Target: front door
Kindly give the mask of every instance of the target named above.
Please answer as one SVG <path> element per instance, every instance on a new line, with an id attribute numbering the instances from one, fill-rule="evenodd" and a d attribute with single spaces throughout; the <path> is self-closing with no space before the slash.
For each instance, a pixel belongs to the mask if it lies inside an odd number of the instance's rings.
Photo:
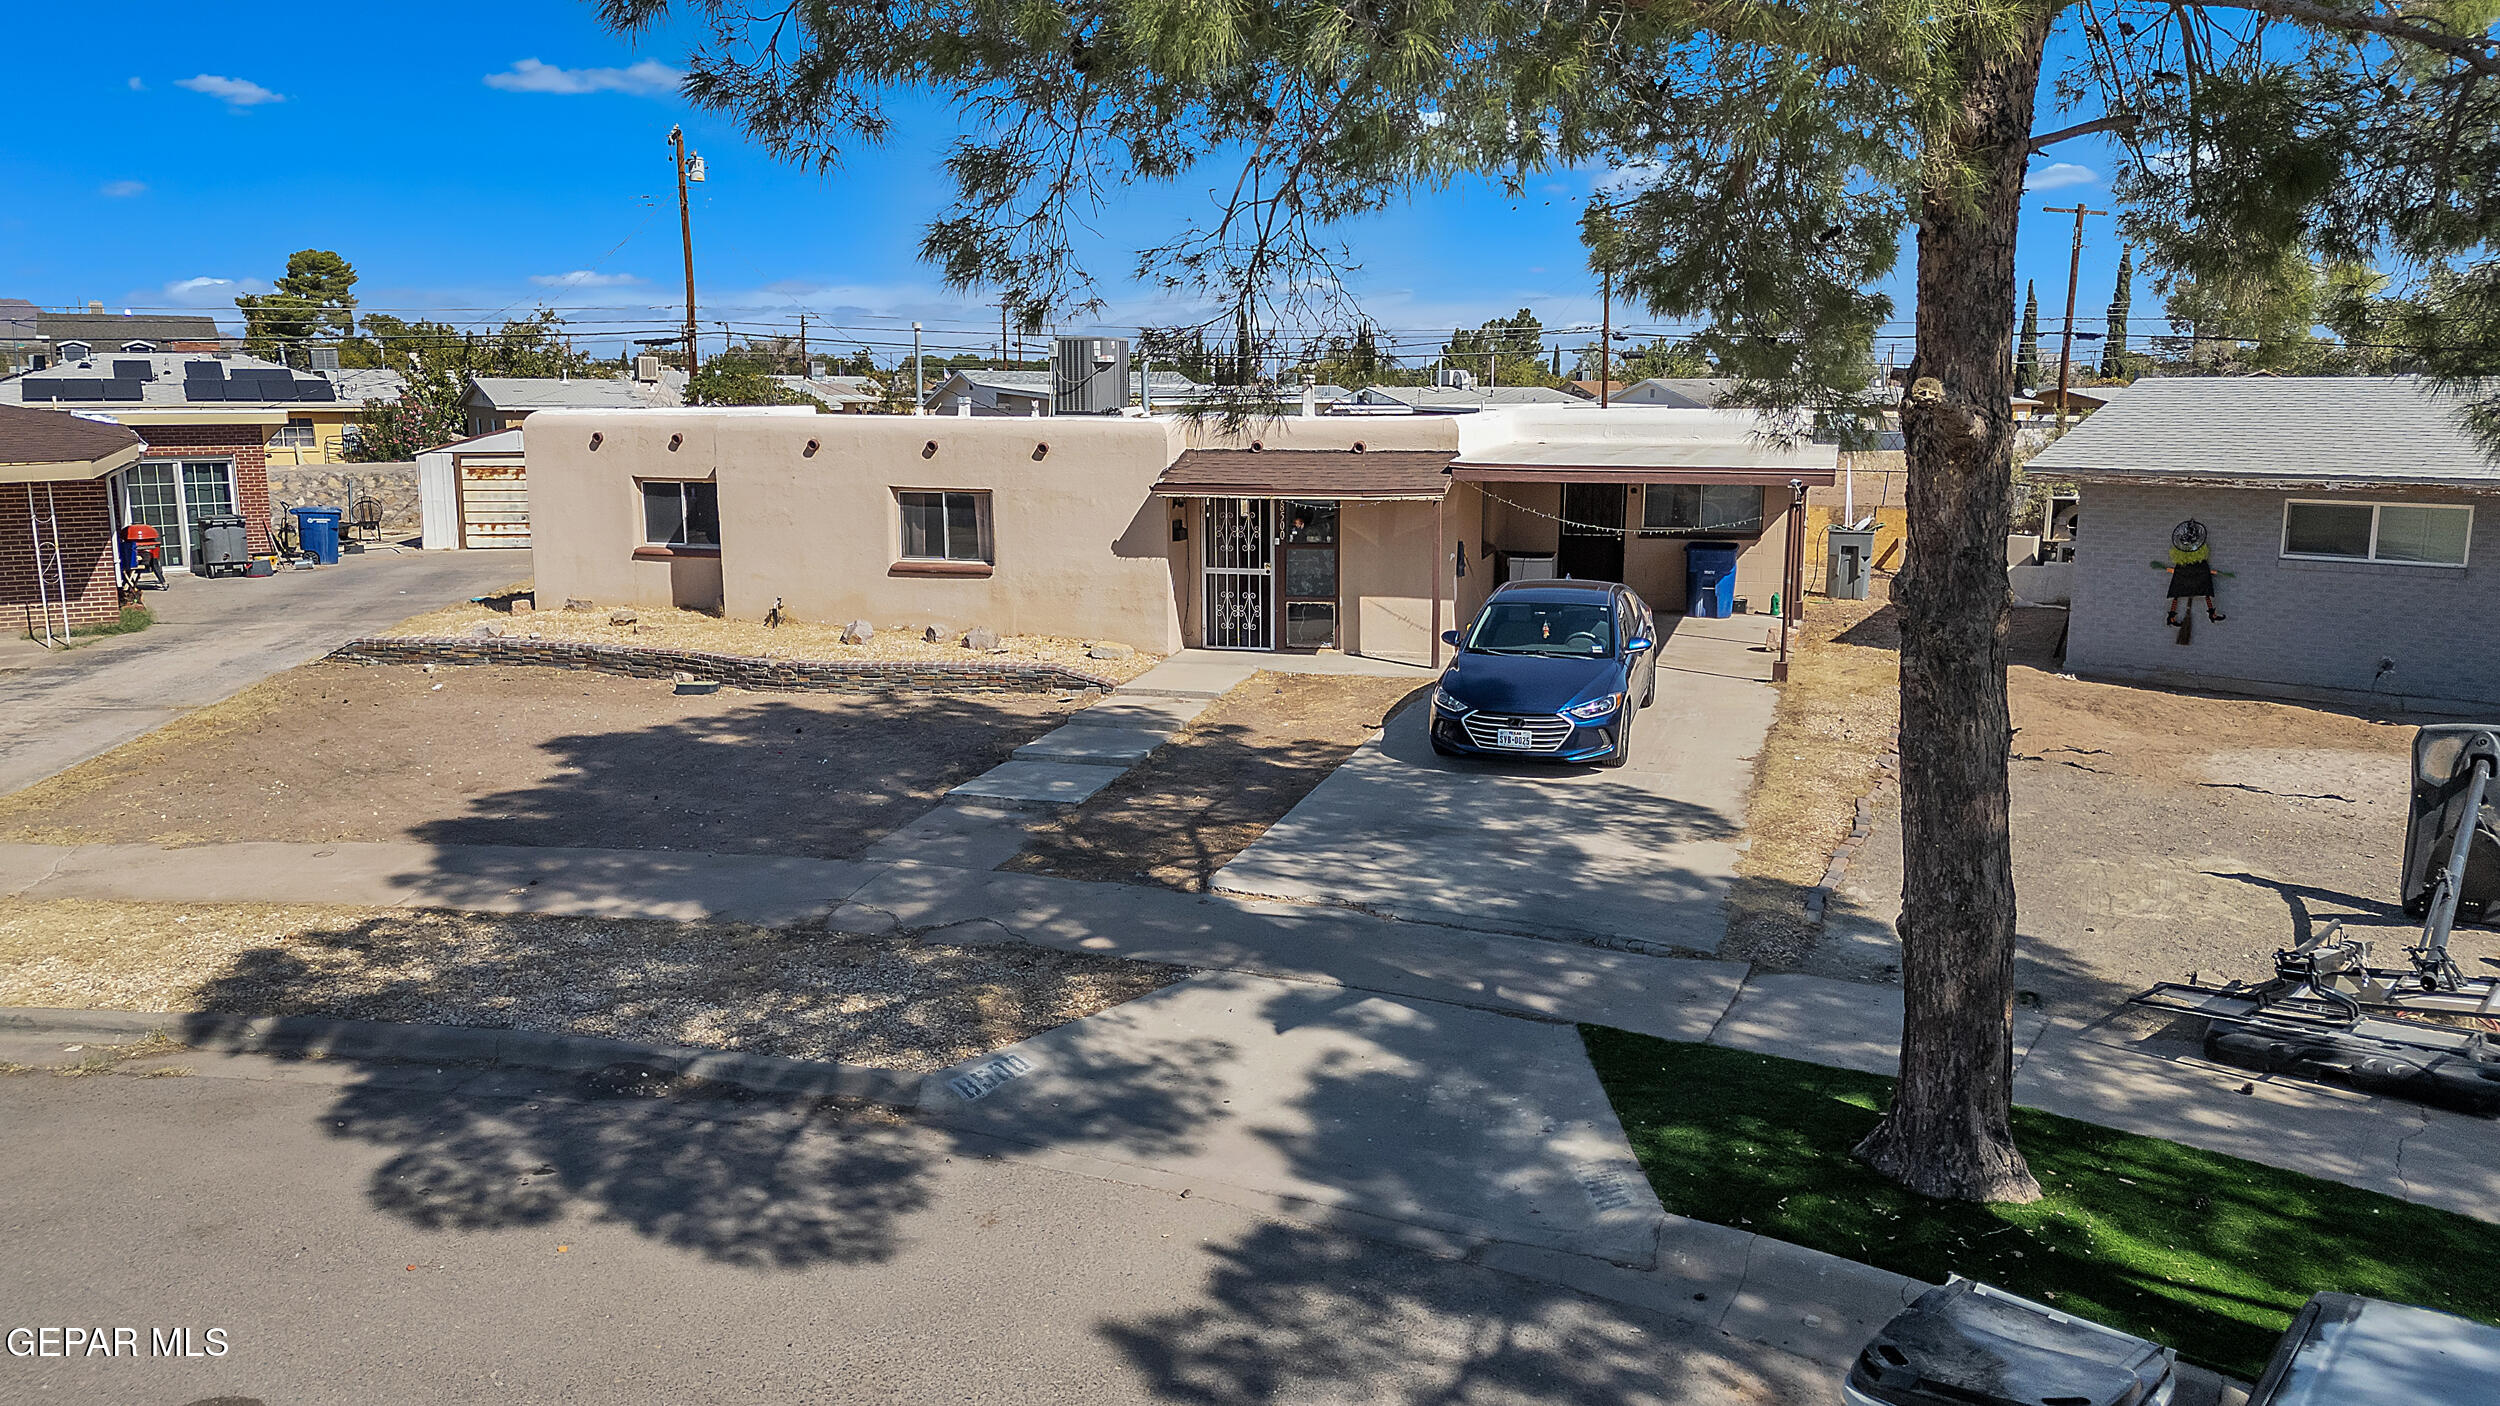
<path id="1" fill-rule="evenodd" d="M 1622 582 L 1625 557 L 1626 488 L 1619 484 L 1564 484 L 1561 496 L 1561 524 L 1556 572 L 1560 576 L 1584 580 Z"/>
<path id="2" fill-rule="evenodd" d="M 1289 501 L 1280 505 L 1284 520 L 1281 550 L 1284 644 L 1287 649 L 1327 649 L 1338 645 L 1339 507 L 1334 501 Z"/>
<path id="3" fill-rule="evenodd" d="M 1203 559 L 1204 592 L 1203 645 L 1212 649 L 1268 650 L 1274 647 L 1272 610 L 1275 534 L 1274 501 L 1263 499 L 1207 499 L 1204 506 Z"/>

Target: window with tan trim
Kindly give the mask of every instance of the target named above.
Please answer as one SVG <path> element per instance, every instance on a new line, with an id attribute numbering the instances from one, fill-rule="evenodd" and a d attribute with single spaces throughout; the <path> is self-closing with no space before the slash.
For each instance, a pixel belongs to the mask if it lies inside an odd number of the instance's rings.
<path id="1" fill-rule="evenodd" d="M 899 491 L 897 495 L 901 516 L 900 555 L 903 561 L 992 562 L 991 495 L 987 492 L 955 491 Z"/>

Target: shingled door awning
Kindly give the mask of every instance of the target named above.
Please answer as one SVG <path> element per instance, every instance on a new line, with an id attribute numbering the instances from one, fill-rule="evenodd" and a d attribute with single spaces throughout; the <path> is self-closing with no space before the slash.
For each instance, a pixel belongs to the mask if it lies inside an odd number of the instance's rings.
<path id="1" fill-rule="evenodd" d="M 140 458 L 145 447 L 137 433 L 120 424 L 107 423 L 64 412 L 0 405 L 0 483 L 87 480 L 102 477 Z"/>
<path id="2" fill-rule="evenodd" d="M 1450 482 L 1446 467 L 1458 456 L 1446 451 L 1388 450 L 1226 450 L 1186 450 L 1163 474 L 1153 489 L 1158 496 L 1184 498 L 1242 497 L 1314 500 L 1439 501 L 1447 495 Z"/>

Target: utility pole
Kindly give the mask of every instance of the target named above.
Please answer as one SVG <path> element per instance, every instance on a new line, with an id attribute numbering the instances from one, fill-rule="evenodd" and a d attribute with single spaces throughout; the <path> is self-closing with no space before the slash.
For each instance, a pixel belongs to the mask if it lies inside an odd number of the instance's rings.
<path id="1" fill-rule="evenodd" d="M 806 334 L 806 312 L 800 312 L 798 319 L 797 358 L 798 364 L 797 371 L 800 376 L 805 377 L 809 375 L 811 370 L 807 357 Z"/>
<path id="2" fill-rule="evenodd" d="M 1602 273 L 1602 304 L 1599 370 L 1601 410 L 1609 407 L 1611 338 L 1611 267 Z"/>
<path id="3" fill-rule="evenodd" d="M 2080 199 L 2076 207 L 2043 207 L 2043 213 L 2073 214 L 2075 218 L 2058 386 L 2059 396 L 2057 427 L 2061 435 L 2065 431 L 2068 412 L 2068 397 L 2074 329 L 2076 286 L 2079 276 L 2080 255 L 2083 244 L 2085 216 L 2106 215 L 2110 212 L 2088 209 Z"/>
<path id="4" fill-rule="evenodd" d="M 922 324 L 916 320 L 912 325 L 913 339 L 913 395 L 914 405 L 912 413 L 916 415 L 925 413 L 925 377 L 922 342 Z"/>
<path id="5" fill-rule="evenodd" d="M 1005 367 L 1013 364 L 1010 358 L 1009 333 L 1009 313 L 1007 300 L 1003 298 L 1000 305 L 1001 323 L 1001 339 L 999 347 L 1001 366 Z"/>
<path id="6" fill-rule="evenodd" d="M 693 170 L 689 172 L 689 158 L 681 127 L 673 126 L 668 139 L 673 148 L 681 216 L 681 237 L 684 255 L 685 297 L 685 370 L 690 379 L 696 370 L 699 359 L 697 336 L 695 278 L 691 242 L 690 204 L 688 186 L 690 180 L 700 182 L 705 178 L 699 154 L 692 158 Z"/>

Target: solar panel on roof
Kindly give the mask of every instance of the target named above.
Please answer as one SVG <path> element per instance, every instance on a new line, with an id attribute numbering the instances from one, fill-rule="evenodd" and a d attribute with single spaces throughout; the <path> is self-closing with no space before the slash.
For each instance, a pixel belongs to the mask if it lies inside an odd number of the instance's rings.
<path id="1" fill-rule="evenodd" d="M 229 383 L 221 379 L 195 379 L 184 381 L 183 392 L 187 400 L 194 402 L 223 401 L 228 398 Z"/>
<path id="2" fill-rule="evenodd" d="M 20 381 L 22 399 L 28 402 L 49 402 L 55 399 L 56 387 L 51 378 L 25 378 Z"/>
<path id="3" fill-rule="evenodd" d="M 212 360 L 196 360 L 184 362 L 184 376 L 187 381 L 204 380 L 223 380 L 225 373 L 222 363 Z"/>
<path id="4" fill-rule="evenodd" d="M 151 363 L 146 360 L 135 360 L 115 359 L 112 364 L 114 378 L 142 381 L 154 380 L 154 371 Z"/>
<path id="5" fill-rule="evenodd" d="M 297 399 L 296 384 L 291 377 L 262 379 L 254 388 L 259 399 L 274 401 L 289 401 Z"/>
<path id="6" fill-rule="evenodd" d="M 58 399 L 76 401 L 93 401 L 101 398 L 103 382 L 101 378 L 64 378 L 57 382 Z"/>
<path id="7" fill-rule="evenodd" d="M 297 398 L 304 401 L 325 402 L 335 402 L 338 398 L 335 386 L 325 378 L 311 378 L 296 380 Z"/>
<path id="8" fill-rule="evenodd" d="M 143 399 L 145 382 L 135 378 L 117 377 L 102 382 L 101 400 L 117 402 L 136 402 Z"/>

